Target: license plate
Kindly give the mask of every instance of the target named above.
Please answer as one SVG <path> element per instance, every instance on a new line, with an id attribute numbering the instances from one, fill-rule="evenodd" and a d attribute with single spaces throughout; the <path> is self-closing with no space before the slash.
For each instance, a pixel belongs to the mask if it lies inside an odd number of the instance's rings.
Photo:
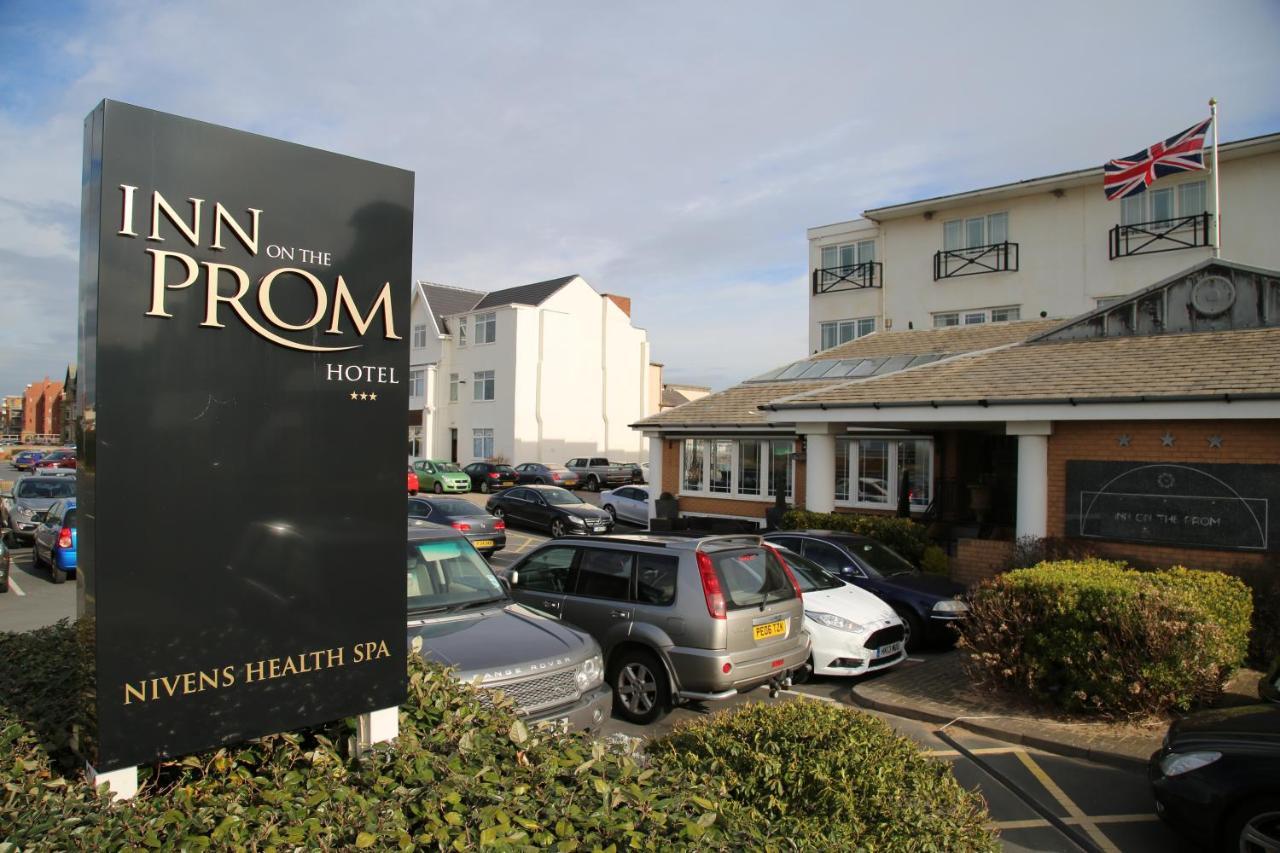
<path id="1" fill-rule="evenodd" d="M 903 647 L 903 642 L 897 642 L 886 645 L 880 647 L 876 650 L 875 657 L 880 658 L 892 656 L 900 653 Z"/>
<path id="2" fill-rule="evenodd" d="M 754 626 L 753 631 L 754 640 L 759 640 L 766 639 L 771 637 L 784 635 L 786 631 L 786 622 L 784 620 L 776 622 Z"/>
<path id="3" fill-rule="evenodd" d="M 475 548 L 479 549 L 492 548 L 495 544 L 493 540 L 478 540 L 473 543 Z"/>

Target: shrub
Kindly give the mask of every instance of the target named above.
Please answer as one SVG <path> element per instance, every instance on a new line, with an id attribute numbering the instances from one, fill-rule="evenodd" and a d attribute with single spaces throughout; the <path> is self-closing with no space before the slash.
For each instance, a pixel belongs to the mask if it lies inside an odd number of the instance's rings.
<path id="1" fill-rule="evenodd" d="M 851 514 L 845 513 L 815 513 L 804 510 L 794 509 L 784 514 L 780 527 L 787 530 L 806 529 L 818 529 L 849 532 L 870 537 L 893 549 L 913 563 L 919 564 L 929 543 L 926 527 L 909 519 L 888 516 Z"/>
<path id="2" fill-rule="evenodd" d="M 949 558 L 942 548 L 932 544 L 925 547 L 920 563 L 921 569 L 928 573 L 949 576 L 950 570 Z"/>
<path id="3" fill-rule="evenodd" d="M 1016 690 L 1071 711 L 1136 714 L 1186 708 L 1215 699 L 1245 654 L 1251 611 L 1249 592 L 1240 581 L 1220 573 L 1175 569 L 1163 572 L 1138 572 L 1120 563 L 1095 560 L 1049 563 L 1007 573 L 983 583 L 972 595 L 970 616 L 960 624 L 962 647 L 969 649 L 968 665 L 973 676 L 990 687 Z"/>
<path id="4" fill-rule="evenodd" d="M 1248 664 L 1256 669 L 1267 670 L 1275 659 L 1280 656 L 1280 559 L 1272 557 L 1260 567 L 1247 569 L 1241 572 L 1242 578 L 1251 589 L 1253 600 L 1253 625 L 1249 640 Z"/>
<path id="5" fill-rule="evenodd" d="M 910 740 L 896 735 L 882 719 L 819 701 L 802 700 L 771 705 L 752 703 L 708 718 L 682 724 L 647 747 L 656 764 L 678 767 L 694 778 L 709 777 L 718 781 L 718 796 L 741 804 L 753 835 L 738 838 L 741 849 L 759 849 L 762 838 L 791 839 L 803 850 L 993 850 L 995 845 L 980 797 L 961 788 L 946 765 L 924 756 Z"/>
<path id="6" fill-rule="evenodd" d="M 1030 568 L 1044 562 L 1053 562 L 1071 560 L 1075 561 L 1091 559 L 1095 556 L 1085 544 L 1076 540 L 1054 537 L 1042 537 L 1029 535 L 1016 538 L 1014 542 L 1014 550 L 1004 570 Z"/>

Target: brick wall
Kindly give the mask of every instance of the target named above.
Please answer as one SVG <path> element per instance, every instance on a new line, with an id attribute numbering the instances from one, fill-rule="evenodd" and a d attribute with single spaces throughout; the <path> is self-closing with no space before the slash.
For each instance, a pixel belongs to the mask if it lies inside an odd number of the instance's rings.
<path id="1" fill-rule="evenodd" d="M 1280 464 L 1280 420 L 1251 420 L 1229 421 L 1200 420 L 1196 421 L 1126 421 L 1056 422 L 1048 443 L 1048 534 L 1052 537 L 1064 537 L 1066 530 L 1066 464 L 1068 460 L 1155 462 Z M 1098 554 L 1143 565 L 1162 566 L 1181 564 L 1191 568 L 1228 570 L 1262 565 L 1268 558 L 1266 554 L 1103 541 L 1089 539 L 1086 546 Z M 1166 431 L 1176 439 L 1173 447 L 1163 447 L 1162 438 Z M 1129 447 L 1121 447 L 1117 439 L 1125 433 L 1130 437 Z M 1222 437 L 1220 448 L 1210 447 L 1209 436 Z"/>
<path id="2" fill-rule="evenodd" d="M 1011 541 L 972 539 L 961 538 L 956 541 L 956 552 L 951 561 L 951 575 L 953 580 L 969 585 L 993 576 L 1005 567 L 1013 555 L 1014 545 Z"/>

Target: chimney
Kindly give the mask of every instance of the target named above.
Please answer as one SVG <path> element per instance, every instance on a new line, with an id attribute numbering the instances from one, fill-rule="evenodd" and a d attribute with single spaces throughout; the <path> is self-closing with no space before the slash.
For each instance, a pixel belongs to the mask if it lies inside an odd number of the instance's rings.
<path id="1" fill-rule="evenodd" d="M 604 296 L 614 302 L 630 319 L 631 315 L 631 299 L 627 297 L 606 293 Z"/>

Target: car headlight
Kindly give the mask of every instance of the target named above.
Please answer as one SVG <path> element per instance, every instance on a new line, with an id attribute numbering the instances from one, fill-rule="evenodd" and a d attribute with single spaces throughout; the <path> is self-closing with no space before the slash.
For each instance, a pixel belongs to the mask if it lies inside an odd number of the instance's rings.
<path id="1" fill-rule="evenodd" d="M 1211 764 L 1223 757 L 1219 752 L 1206 751 L 1179 754 L 1174 752 L 1160 760 L 1160 769 L 1165 776 L 1178 776 Z"/>
<path id="2" fill-rule="evenodd" d="M 569 522 L 574 525 L 583 526 L 585 525 L 585 520 L 579 516 L 569 515 L 568 518 Z"/>
<path id="3" fill-rule="evenodd" d="M 818 611 L 805 610 L 805 616 L 822 625 L 838 630 L 854 633 L 862 633 L 866 628 L 862 625 L 834 614 Z"/>
<path id="4" fill-rule="evenodd" d="M 957 599 L 947 599 L 935 603 L 932 608 L 932 612 L 951 614 L 963 614 L 968 612 L 969 608 L 967 604 Z"/>
<path id="5" fill-rule="evenodd" d="M 601 684 L 604 678 L 603 664 L 601 655 L 595 655 L 582 663 L 578 668 L 575 674 L 575 681 L 579 691 L 585 691 L 593 688 Z"/>

